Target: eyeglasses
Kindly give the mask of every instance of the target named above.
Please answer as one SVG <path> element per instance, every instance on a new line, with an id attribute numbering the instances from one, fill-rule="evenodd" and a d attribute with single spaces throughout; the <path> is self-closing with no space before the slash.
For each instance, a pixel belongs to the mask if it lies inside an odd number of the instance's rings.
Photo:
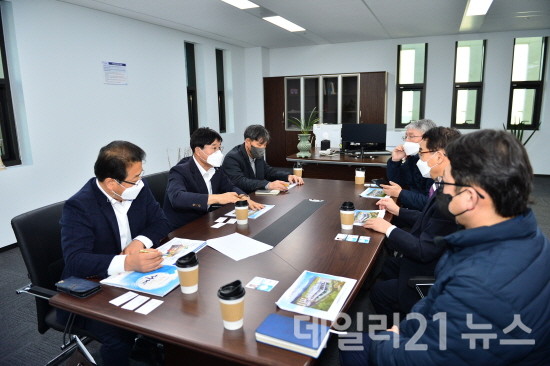
<path id="1" fill-rule="evenodd" d="M 207 146 L 211 148 L 214 152 L 218 150 L 222 152 L 223 152 L 224 148 L 223 146 L 215 147 L 211 145 L 205 145 L 206 148 Z"/>
<path id="2" fill-rule="evenodd" d="M 422 138 L 422 136 L 420 135 L 416 136 L 408 135 L 409 136 L 405 135 L 407 136 L 403 136 L 402 139 L 404 141 L 408 139 L 418 138 Z"/>
<path id="3" fill-rule="evenodd" d="M 455 183 L 446 182 L 442 180 L 440 181 L 438 181 L 434 182 L 436 187 L 436 191 L 438 192 L 442 192 L 445 185 L 447 185 L 459 187 L 468 187 L 473 189 L 481 199 L 485 199 L 485 197 L 474 188 L 470 185 L 461 184 Z"/>
<path id="4" fill-rule="evenodd" d="M 429 150 L 425 151 L 419 151 L 418 154 L 421 158 L 423 154 L 428 153 L 433 153 L 438 151 L 436 150 Z"/>
<path id="5" fill-rule="evenodd" d="M 126 183 L 132 185 L 138 185 L 140 181 L 141 181 L 144 174 L 144 170 L 143 169 L 139 175 L 139 179 L 137 181 L 133 182 L 128 181 L 124 180 L 116 180 L 119 184 L 122 183 Z"/>

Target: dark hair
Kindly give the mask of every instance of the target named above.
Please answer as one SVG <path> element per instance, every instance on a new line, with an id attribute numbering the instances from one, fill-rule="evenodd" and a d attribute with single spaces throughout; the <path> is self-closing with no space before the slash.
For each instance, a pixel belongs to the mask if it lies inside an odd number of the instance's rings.
<path id="1" fill-rule="evenodd" d="M 201 127 L 193 132 L 190 138 L 190 146 L 193 154 L 194 153 L 195 147 L 199 147 L 203 149 L 205 145 L 211 145 L 215 140 L 224 141 L 219 133 L 212 129 L 207 127 Z"/>
<path id="2" fill-rule="evenodd" d="M 248 138 L 252 140 L 253 141 L 257 141 L 261 143 L 268 143 L 270 139 L 270 135 L 268 131 L 264 126 L 255 124 L 257 125 L 252 125 L 248 126 L 244 132 L 244 139 Z"/>
<path id="3" fill-rule="evenodd" d="M 114 141 L 101 148 L 94 166 L 94 172 L 97 179 L 102 182 L 107 178 L 110 178 L 121 181 L 126 179 L 127 175 L 127 168 L 133 163 L 140 162 L 145 159 L 145 152 L 139 147 L 131 142 L 123 141 Z"/>
<path id="4" fill-rule="evenodd" d="M 458 130 L 454 128 L 442 127 L 435 127 L 426 131 L 423 135 L 422 139 L 426 141 L 426 146 L 428 150 L 436 151 L 440 149 L 446 150 L 449 143 L 457 139 L 461 134 Z"/>
<path id="5" fill-rule="evenodd" d="M 533 171 L 525 148 L 514 136 L 507 132 L 494 130 L 480 130 L 462 136 L 447 147 L 446 151 L 451 164 L 451 173 L 457 183 L 461 184 L 476 185 L 484 189 L 494 202 L 496 212 L 503 217 L 511 217 L 523 214 L 527 211 L 527 206 L 533 183 Z"/>

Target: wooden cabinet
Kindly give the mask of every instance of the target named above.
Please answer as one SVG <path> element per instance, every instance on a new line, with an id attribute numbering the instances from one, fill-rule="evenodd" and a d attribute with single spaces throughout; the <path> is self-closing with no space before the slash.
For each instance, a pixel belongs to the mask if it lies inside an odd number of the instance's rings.
<path id="1" fill-rule="evenodd" d="M 271 140 L 266 155 L 267 161 L 271 166 L 286 167 L 292 166 L 286 160 L 286 156 L 297 153 L 298 132 L 294 126 L 287 121 L 291 117 L 301 118 L 309 116 L 312 110 L 317 110 L 322 123 L 334 124 L 339 123 L 361 123 L 382 124 L 386 123 L 386 104 L 387 72 L 368 72 L 367 73 L 337 74 L 277 77 L 270 77 L 264 78 L 264 117 L 265 125 L 271 135 Z"/>

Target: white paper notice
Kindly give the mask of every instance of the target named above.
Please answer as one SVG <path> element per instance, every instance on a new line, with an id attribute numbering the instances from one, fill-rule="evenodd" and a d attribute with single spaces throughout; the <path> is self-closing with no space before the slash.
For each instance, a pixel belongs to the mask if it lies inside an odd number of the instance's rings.
<path id="1" fill-rule="evenodd" d="M 137 296 L 138 294 L 134 292 L 130 291 L 128 291 L 128 292 L 108 302 L 116 306 L 119 306 L 133 298 Z"/>
<path id="2" fill-rule="evenodd" d="M 156 299 L 152 299 L 136 310 L 137 314 L 138 313 L 146 315 L 150 313 L 153 310 L 162 304 L 164 302 L 161 300 Z"/>
<path id="3" fill-rule="evenodd" d="M 123 309 L 130 310 L 134 310 L 145 302 L 150 299 L 149 297 L 140 295 L 140 296 L 135 297 L 134 299 L 122 306 Z"/>
<path id="4" fill-rule="evenodd" d="M 109 62 L 103 61 L 104 81 L 105 84 L 116 85 L 127 85 L 127 76 L 126 65 L 125 63 Z"/>
<path id="5" fill-rule="evenodd" d="M 234 233 L 229 235 L 213 239 L 207 240 L 207 245 L 237 261 L 266 251 L 272 249 L 272 246 L 258 241 L 238 233 Z"/>

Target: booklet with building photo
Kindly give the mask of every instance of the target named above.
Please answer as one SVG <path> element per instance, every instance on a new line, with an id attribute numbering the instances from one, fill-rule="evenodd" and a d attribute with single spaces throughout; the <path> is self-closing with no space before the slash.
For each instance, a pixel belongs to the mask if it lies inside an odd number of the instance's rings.
<path id="1" fill-rule="evenodd" d="M 360 226 L 362 226 L 368 219 L 377 218 L 384 218 L 386 210 L 355 210 L 354 217 L 354 221 L 353 225 Z"/>
<path id="2" fill-rule="evenodd" d="M 337 317 L 357 281 L 353 279 L 308 271 L 304 271 L 292 285 L 281 297 L 276 303 L 278 307 L 285 310 L 315 317 L 332 321 L 336 320 Z"/>
<path id="3" fill-rule="evenodd" d="M 374 188 L 370 187 L 372 188 L 368 188 L 361 193 L 360 195 L 361 197 L 370 198 L 381 199 L 379 198 L 389 197 L 389 196 L 385 194 L 382 188 Z"/>

